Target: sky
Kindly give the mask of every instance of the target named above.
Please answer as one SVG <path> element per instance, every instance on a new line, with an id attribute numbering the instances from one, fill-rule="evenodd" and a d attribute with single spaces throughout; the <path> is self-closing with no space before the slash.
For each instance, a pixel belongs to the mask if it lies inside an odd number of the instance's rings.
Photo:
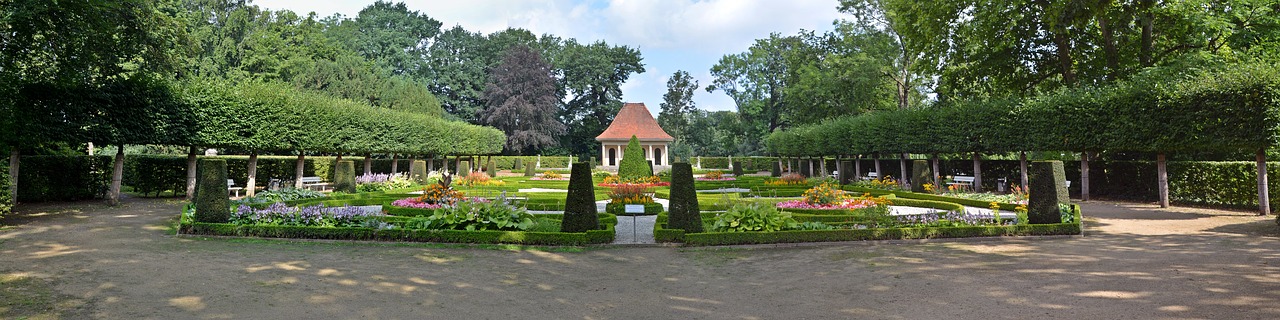
<path id="1" fill-rule="evenodd" d="M 721 91 L 709 93 L 703 89 L 713 81 L 709 70 L 723 55 L 745 52 L 756 39 L 765 38 L 771 33 L 793 35 L 802 30 L 831 31 L 834 20 L 850 18 L 837 12 L 838 0 L 499 0 L 403 0 L 409 9 L 421 12 L 443 23 L 443 29 L 458 25 L 470 31 L 490 33 L 509 28 L 524 28 L 538 35 L 550 34 L 565 38 L 575 38 L 584 43 L 602 40 L 612 45 L 623 45 L 636 48 L 641 52 L 646 71 L 632 76 L 622 87 L 624 102 L 643 102 L 656 117 L 666 89 L 666 81 L 676 70 L 683 70 L 691 74 L 700 86 L 693 99 L 698 108 L 711 111 L 735 109 L 733 101 Z M 302 14 L 314 12 L 323 17 L 336 13 L 352 17 L 375 0 L 255 0 L 254 4 L 275 10 L 286 9 Z"/>

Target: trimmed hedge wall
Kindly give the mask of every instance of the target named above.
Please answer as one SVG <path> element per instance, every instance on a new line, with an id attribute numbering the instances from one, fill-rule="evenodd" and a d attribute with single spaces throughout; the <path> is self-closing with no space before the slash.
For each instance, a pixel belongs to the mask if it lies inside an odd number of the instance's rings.
<path id="1" fill-rule="evenodd" d="M 641 215 L 655 215 L 663 212 L 663 208 L 661 204 L 655 203 L 644 204 L 644 214 L 631 214 L 625 213 L 625 205 L 610 203 L 606 205 L 606 213 L 620 216 Z"/>
<path id="2" fill-rule="evenodd" d="M 615 237 L 614 225 L 604 225 L 600 229 L 577 233 L 506 231 L 415 230 L 398 229 L 384 230 L 365 228 L 310 227 L 294 226 L 255 226 L 209 223 L 184 223 L 179 227 L 182 234 L 253 237 L 348 240 L 401 241 L 424 242 L 456 243 L 546 245 L 583 245 L 611 243 Z"/>
<path id="3" fill-rule="evenodd" d="M 72 201 L 101 198 L 105 195 L 111 180 L 112 156 L 22 156 L 20 165 L 18 202 Z M 185 171 L 185 158 L 182 166 Z M 183 181 L 185 189 L 185 176 Z"/>

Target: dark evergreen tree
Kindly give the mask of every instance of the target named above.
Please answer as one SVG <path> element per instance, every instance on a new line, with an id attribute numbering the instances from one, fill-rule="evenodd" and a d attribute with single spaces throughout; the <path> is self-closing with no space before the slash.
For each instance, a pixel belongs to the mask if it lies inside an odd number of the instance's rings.
<path id="1" fill-rule="evenodd" d="M 646 161 L 644 152 L 640 145 L 638 138 L 633 135 L 628 144 L 624 150 L 623 157 L 619 165 L 619 169 L 618 174 L 623 180 L 653 176 L 653 173 L 650 164 Z"/>
<path id="2" fill-rule="evenodd" d="M 565 210 L 561 228 L 561 232 L 582 232 L 599 229 L 599 221 L 590 166 L 586 163 L 575 163 L 572 167 L 568 191 L 566 199 Z"/>
<path id="3" fill-rule="evenodd" d="M 668 229 L 681 229 L 688 233 L 695 233 L 702 232 L 703 228 L 691 165 L 687 163 L 674 163 L 672 167 L 672 178 L 670 189 L 670 201 Z"/>

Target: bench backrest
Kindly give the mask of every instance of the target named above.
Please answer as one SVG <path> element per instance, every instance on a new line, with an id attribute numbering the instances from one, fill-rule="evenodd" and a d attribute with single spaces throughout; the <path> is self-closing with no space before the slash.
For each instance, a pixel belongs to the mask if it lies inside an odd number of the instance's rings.
<path id="1" fill-rule="evenodd" d="M 876 172 L 870 172 L 866 175 L 869 177 L 875 178 L 878 177 L 878 173 Z"/>
<path id="2" fill-rule="evenodd" d="M 953 179 L 956 182 L 964 182 L 973 183 L 975 180 L 975 178 L 971 176 L 954 176 Z"/>
<path id="3" fill-rule="evenodd" d="M 301 180 L 302 183 L 317 183 L 322 181 L 323 180 L 319 177 L 303 177 Z"/>
<path id="4" fill-rule="evenodd" d="M 234 180 L 232 179 L 227 179 L 227 183 L 228 187 L 234 186 L 235 184 Z"/>

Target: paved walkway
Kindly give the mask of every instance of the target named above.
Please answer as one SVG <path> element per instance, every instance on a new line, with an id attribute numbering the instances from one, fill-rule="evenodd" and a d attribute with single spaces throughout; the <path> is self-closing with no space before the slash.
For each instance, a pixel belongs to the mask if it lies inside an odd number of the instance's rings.
<path id="1" fill-rule="evenodd" d="M 420 244 L 175 237 L 169 227 L 182 204 L 173 200 L 127 200 L 123 206 L 111 208 L 96 202 L 20 206 L 19 215 L 0 222 L 0 262 L 0 319 L 217 319 L 354 318 L 403 319 L 441 318 L 740 319 L 1150 319 L 1280 319 L 1280 229 L 1270 217 L 1256 217 L 1252 213 L 1185 208 L 1162 209 L 1150 204 L 1091 202 L 1084 205 L 1086 237 L 985 239 L 978 241 L 856 242 L 793 247 L 672 248 L 652 247 L 526 249 Z"/>

